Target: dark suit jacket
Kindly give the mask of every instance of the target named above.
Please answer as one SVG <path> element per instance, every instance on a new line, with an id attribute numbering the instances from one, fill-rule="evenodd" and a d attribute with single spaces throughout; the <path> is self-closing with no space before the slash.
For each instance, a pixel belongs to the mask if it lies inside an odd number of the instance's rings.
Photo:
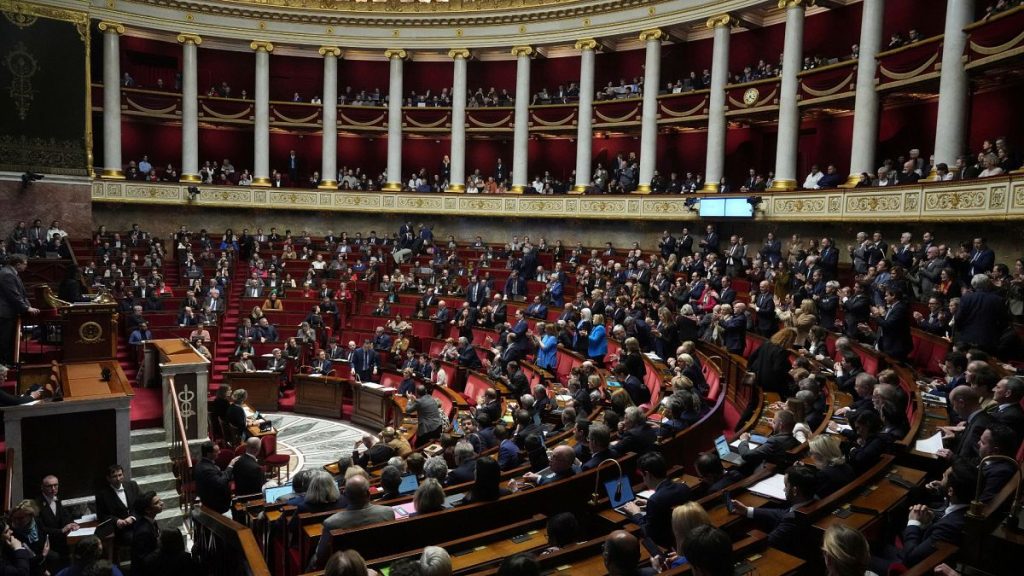
<path id="1" fill-rule="evenodd" d="M 650 402 L 651 398 L 650 390 L 644 384 L 640 379 L 633 375 L 629 375 L 622 383 L 622 387 L 629 395 L 635 405 L 638 406 Z"/>
<path id="2" fill-rule="evenodd" d="M 865 294 L 857 294 L 849 298 L 842 306 L 845 312 L 844 319 L 846 330 L 846 336 L 855 337 L 860 333 L 856 325 L 867 321 L 870 311 L 870 302 L 868 298 Z"/>
<path id="3" fill-rule="evenodd" d="M 989 413 L 993 420 L 1009 427 L 1016 432 L 1019 443 L 1024 435 L 1024 411 L 1017 402 L 1001 408 L 999 407 Z"/>
<path id="4" fill-rule="evenodd" d="M 100 523 L 110 518 L 124 519 L 132 515 L 131 506 L 140 494 L 139 486 L 135 481 L 125 480 L 123 484 L 127 505 L 120 500 L 112 487 L 106 482 L 98 489 L 95 497 L 97 518 Z M 109 523 L 114 525 L 114 520 Z"/>
<path id="5" fill-rule="evenodd" d="M 957 544 L 961 543 L 967 508 L 962 508 L 944 516 L 925 527 L 919 526 L 907 526 L 904 530 L 902 535 L 903 547 L 900 554 L 901 562 L 908 567 L 913 567 L 929 555 L 935 551 L 935 543 L 941 541 Z"/>
<path id="6" fill-rule="evenodd" d="M 807 526 L 800 520 L 796 513 L 788 508 L 782 509 L 768 509 L 763 507 L 754 509 L 754 520 L 770 530 L 768 537 L 768 545 L 794 555 L 800 555 L 807 530 Z"/>
<path id="7" fill-rule="evenodd" d="M 13 267 L 8 265 L 0 268 L 0 318 L 14 318 L 27 311 L 30 306 L 23 282 L 18 275 L 17 270 Z"/>
<path id="8" fill-rule="evenodd" d="M 610 448 L 596 453 L 592 453 L 590 458 L 582 464 L 581 469 L 584 470 L 588 470 L 596 467 L 605 460 L 616 457 L 615 453 Z"/>
<path id="9" fill-rule="evenodd" d="M 911 315 L 908 305 L 903 302 L 895 302 L 885 315 L 878 318 L 877 322 L 881 330 L 878 346 L 881 351 L 897 359 L 905 360 L 913 349 L 913 343 L 911 335 Z"/>
<path id="10" fill-rule="evenodd" d="M 1004 300 L 997 294 L 993 292 L 970 292 L 961 298 L 960 305 L 954 318 L 956 329 L 956 342 L 974 344 L 985 349 L 994 349 L 1006 325 L 1007 309 Z"/>
<path id="11" fill-rule="evenodd" d="M 981 411 L 972 418 L 970 418 L 964 430 L 958 437 L 955 452 L 955 458 L 978 459 L 977 446 L 978 442 L 982 434 L 989 426 L 992 422 L 992 418 L 987 412 Z"/>
<path id="12" fill-rule="evenodd" d="M 992 460 L 985 463 L 982 473 L 983 479 L 983 488 L 979 500 L 982 502 L 987 503 L 993 499 L 1007 484 L 1017 471 L 1017 468 L 1010 463 L 1004 460 Z"/>
<path id="13" fill-rule="evenodd" d="M 235 494 L 242 495 L 255 494 L 261 492 L 265 479 L 263 470 L 255 459 L 247 454 L 243 454 L 235 464 L 232 470 L 232 474 L 235 484 Z"/>
<path id="14" fill-rule="evenodd" d="M 36 502 L 40 509 L 40 514 L 37 520 L 37 524 L 40 530 L 50 538 L 51 547 L 58 551 L 67 551 L 67 536 L 62 532 L 62 528 L 73 521 L 71 513 L 63 507 L 61 500 L 58 497 L 56 505 L 56 514 L 53 513 L 47 505 L 45 498 L 41 496 Z"/>
<path id="15" fill-rule="evenodd" d="M 767 441 L 754 449 L 751 449 L 748 442 L 740 442 L 738 449 L 739 453 L 743 458 L 745 468 L 751 470 L 758 465 L 766 461 L 771 462 L 785 453 L 790 449 L 795 447 L 801 443 L 791 434 L 778 434 L 767 437 Z"/>
<path id="16" fill-rule="evenodd" d="M 159 546 L 159 528 L 155 521 L 151 521 L 140 517 L 133 525 L 133 532 L 131 554 L 132 576 L 141 576 L 147 574 L 144 568 L 146 557 L 157 551 Z"/>
<path id="17" fill-rule="evenodd" d="M 647 500 L 646 513 L 635 520 L 644 530 L 645 535 L 664 548 L 672 548 L 675 542 L 671 525 L 672 512 L 675 507 L 690 501 L 692 497 L 690 488 L 685 484 L 668 479 L 665 479 L 657 486 L 653 495 Z"/>
<path id="18" fill-rule="evenodd" d="M 476 459 L 470 459 L 449 471 L 446 482 L 446 485 L 453 485 L 473 481 L 475 477 Z"/>
<path id="19" fill-rule="evenodd" d="M 729 352 L 741 355 L 745 347 L 746 329 L 746 318 L 741 315 L 731 317 L 724 322 L 722 326 L 724 330 L 723 341 L 725 347 Z"/>
<path id="20" fill-rule="evenodd" d="M 627 430 L 622 433 L 614 449 L 617 456 L 622 456 L 630 452 L 640 455 L 654 448 L 657 438 L 657 431 L 651 426 L 645 424 L 640 427 L 635 427 Z"/>
<path id="21" fill-rule="evenodd" d="M 230 507 L 231 496 L 230 475 L 223 471 L 211 460 L 204 458 L 195 464 L 193 474 L 197 494 L 202 504 L 220 513 L 226 512 Z"/>

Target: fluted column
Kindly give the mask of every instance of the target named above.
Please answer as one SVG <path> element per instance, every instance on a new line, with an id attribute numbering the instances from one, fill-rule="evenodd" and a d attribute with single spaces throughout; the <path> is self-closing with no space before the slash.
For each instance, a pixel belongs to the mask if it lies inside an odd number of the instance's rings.
<path id="1" fill-rule="evenodd" d="M 387 158 L 387 182 L 382 188 L 386 191 L 400 191 L 402 187 L 402 121 L 403 85 L 403 63 L 408 53 L 402 49 L 387 49 L 384 54 L 390 63 L 390 78 L 388 100 L 388 135 Z"/>
<path id="2" fill-rule="evenodd" d="M 454 70 L 453 81 L 450 153 L 450 171 L 448 192 L 465 192 L 465 137 L 467 86 L 467 61 L 470 56 L 469 49 L 453 49 L 447 54 L 454 60 Z"/>
<path id="3" fill-rule="evenodd" d="M 337 169 L 337 90 L 338 83 L 337 72 L 338 59 L 341 55 L 341 50 L 334 46 L 324 46 L 319 48 L 319 53 L 324 57 L 324 72 L 322 102 L 322 150 L 321 181 L 318 188 L 325 189 L 338 189 L 338 183 L 336 179 Z"/>
<path id="4" fill-rule="evenodd" d="M 774 182 L 771 189 L 778 191 L 793 190 L 797 188 L 797 149 L 800 125 L 800 114 L 797 101 L 798 85 L 797 74 L 800 72 L 803 58 L 803 39 L 805 12 L 806 5 L 813 5 L 814 0 L 779 0 L 778 7 L 786 11 L 786 23 L 782 72 L 780 86 L 779 113 Z"/>
<path id="5" fill-rule="evenodd" d="M 639 178 L 636 193 L 647 194 L 651 192 L 651 182 L 654 174 L 656 162 L 658 129 L 657 120 L 658 101 L 657 99 L 660 83 L 661 42 L 664 35 L 660 29 L 644 30 L 640 35 L 640 40 L 646 42 L 644 87 L 641 126 L 641 143 L 639 165 Z"/>
<path id="6" fill-rule="evenodd" d="M 186 182 L 199 182 L 198 139 L 198 94 L 197 71 L 197 47 L 203 42 L 200 36 L 183 33 L 177 36 L 178 42 L 183 44 L 182 97 L 182 167 L 179 181 Z"/>
<path id="7" fill-rule="evenodd" d="M 269 154 L 269 57 L 274 48 L 272 43 L 264 41 L 253 41 L 249 46 L 256 51 L 255 88 L 254 93 L 255 103 L 254 126 L 254 157 L 252 186 L 267 187 L 271 185 L 270 179 Z"/>
<path id="8" fill-rule="evenodd" d="M 934 164 L 945 163 L 952 168 L 957 158 L 963 152 L 966 141 L 966 134 L 969 93 L 969 83 L 963 60 L 963 56 L 968 36 L 962 29 L 973 21 L 974 7 L 974 0 L 947 0 L 944 34 L 934 157 Z M 933 172 L 928 178 L 934 179 L 934 165 Z"/>
<path id="9" fill-rule="evenodd" d="M 122 168 L 121 127 L 121 97 L 120 93 L 121 83 L 119 43 L 119 36 L 125 32 L 124 25 L 117 23 L 102 21 L 97 26 L 104 34 L 103 59 L 104 102 L 103 106 L 104 112 L 103 122 L 104 132 L 104 168 L 100 176 L 105 179 L 124 179 Z"/>
<path id="10" fill-rule="evenodd" d="M 706 192 L 717 192 L 724 172 L 724 164 L 726 129 L 725 106 L 725 88 L 728 76 L 729 56 L 731 29 L 734 23 L 734 18 L 727 13 L 710 18 L 706 23 L 707 27 L 714 30 L 713 55 L 709 96 L 707 146 L 705 177 L 705 183 L 702 190 Z"/>
<path id="11" fill-rule="evenodd" d="M 517 46 L 512 48 L 512 54 L 516 56 L 517 62 L 515 105 L 514 128 L 513 159 L 512 179 L 510 192 L 522 194 L 528 183 L 528 152 L 529 130 L 530 76 L 530 59 L 534 51 L 531 46 Z"/>
<path id="12" fill-rule="evenodd" d="M 593 130 L 592 126 L 593 110 L 593 101 L 595 93 L 594 80 L 595 51 L 597 44 L 596 40 L 589 38 L 578 40 L 575 45 L 576 49 L 581 50 L 581 62 L 579 96 L 577 119 L 577 149 L 575 185 L 571 193 L 581 194 L 585 192 L 590 183 L 591 177 L 592 148 Z"/>
<path id="13" fill-rule="evenodd" d="M 879 101 L 876 89 L 877 55 L 881 47 L 885 5 L 885 0 L 863 0 L 862 5 L 862 14 L 857 71 L 853 134 L 850 167 L 850 174 L 845 186 L 852 187 L 858 183 L 862 172 L 874 174 L 876 166 L 875 158 L 878 135 L 878 115 Z"/>

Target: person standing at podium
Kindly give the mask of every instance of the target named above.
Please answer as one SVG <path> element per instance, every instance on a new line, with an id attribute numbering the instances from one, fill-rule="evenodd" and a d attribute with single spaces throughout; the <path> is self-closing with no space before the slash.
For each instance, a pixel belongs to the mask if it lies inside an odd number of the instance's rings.
<path id="1" fill-rule="evenodd" d="M 361 348 L 353 352 L 351 360 L 353 369 L 360 381 L 371 381 L 372 377 L 377 371 L 380 365 L 380 361 L 377 352 L 373 349 L 371 340 L 365 339 Z"/>
<path id="2" fill-rule="evenodd" d="M 35 315 L 39 313 L 39 309 L 32 307 L 28 299 L 24 285 L 18 274 L 27 270 L 27 258 L 21 254 L 13 254 L 8 256 L 6 265 L 0 268 L 0 364 L 7 366 L 14 364 L 14 348 L 18 340 L 16 332 L 18 317 L 25 313 Z"/>

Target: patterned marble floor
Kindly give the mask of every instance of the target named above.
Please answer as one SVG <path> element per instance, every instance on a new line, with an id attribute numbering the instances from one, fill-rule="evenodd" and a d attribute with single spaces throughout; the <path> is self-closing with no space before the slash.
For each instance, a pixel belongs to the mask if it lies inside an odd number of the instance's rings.
<path id="1" fill-rule="evenodd" d="M 291 455 L 291 475 L 304 468 L 319 469 L 325 464 L 336 461 L 342 454 L 351 453 L 355 441 L 361 438 L 365 431 L 350 423 L 288 413 L 263 413 L 264 417 L 270 420 L 278 431 L 278 453 Z"/>

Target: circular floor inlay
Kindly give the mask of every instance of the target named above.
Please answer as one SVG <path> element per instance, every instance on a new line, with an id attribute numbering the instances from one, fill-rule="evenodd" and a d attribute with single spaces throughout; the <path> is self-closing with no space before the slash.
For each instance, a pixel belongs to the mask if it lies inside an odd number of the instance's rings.
<path id="1" fill-rule="evenodd" d="M 352 453 L 354 442 L 364 435 L 363 430 L 349 423 L 287 413 L 263 413 L 264 417 L 271 421 L 278 432 L 278 453 L 290 455 L 291 461 L 291 476 L 303 468 L 320 469 L 325 464 L 337 461 L 340 455 Z"/>

